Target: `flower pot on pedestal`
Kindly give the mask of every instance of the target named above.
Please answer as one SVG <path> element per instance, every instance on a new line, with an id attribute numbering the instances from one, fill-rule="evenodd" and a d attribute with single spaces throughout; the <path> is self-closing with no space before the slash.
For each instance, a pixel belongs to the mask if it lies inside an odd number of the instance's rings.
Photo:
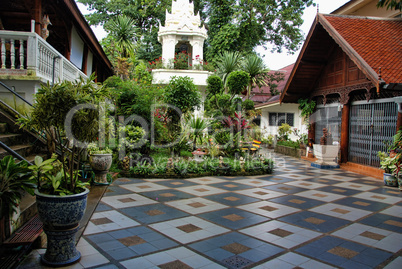
<path id="1" fill-rule="evenodd" d="M 108 185 L 110 184 L 107 179 L 107 174 L 111 166 L 112 162 L 112 154 L 91 154 L 90 157 L 89 161 L 92 168 L 95 174 L 95 176 L 94 183 L 100 185 Z"/>
<path id="2" fill-rule="evenodd" d="M 339 164 L 335 162 L 335 159 L 338 155 L 339 149 L 339 145 L 326 145 L 314 144 L 313 146 L 313 150 L 314 154 L 317 159 L 317 161 L 311 164 L 315 167 L 327 169 L 335 168 L 339 168 Z"/>
<path id="3" fill-rule="evenodd" d="M 84 192 L 77 194 L 63 196 L 42 194 L 38 191 L 35 191 L 38 211 L 39 216 L 44 225 L 44 231 L 47 236 L 47 248 L 45 253 L 41 258 L 42 262 L 47 265 L 54 266 L 65 266 L 77 262 L 81 258 L 81 254 L 76 248 L 76 240 L 75 235 L 79 228 L 79 223 L 85 212 L 89 190 L 86 188 Z"/>

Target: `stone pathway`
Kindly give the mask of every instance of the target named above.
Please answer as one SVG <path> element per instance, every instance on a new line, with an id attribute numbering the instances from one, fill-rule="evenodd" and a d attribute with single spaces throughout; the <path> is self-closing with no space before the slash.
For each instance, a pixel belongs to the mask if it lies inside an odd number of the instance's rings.
<path id="1" fill-rule="evenodd" d="M 322 170 L 311 167 L 309 163 L 281 155 L 275 155 L 277 168 L 272 175 L 245 177 L 208 177 L 188 179 L 140 179 L 120 178 L 110 185 L 91 218 L 77 247 L 83 255 L 80 263 L 66 268 L 264 268 L 383 268 L 402 268 L 402 193 L 397 188 L 387 187 L 379 180 L 338 169 L 332 170 Z M 34 250 L 28 260 L 37 261 L 44 250 Z M 32 261 L 20 268 L 45 268 Z"/>

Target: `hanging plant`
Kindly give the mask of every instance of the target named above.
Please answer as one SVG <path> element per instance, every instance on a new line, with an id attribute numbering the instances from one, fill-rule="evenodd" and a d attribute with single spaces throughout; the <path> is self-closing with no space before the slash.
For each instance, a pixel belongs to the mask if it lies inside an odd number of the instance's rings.
<path id="1" fill-rule="evenodd" d="M 309 118 L 313 113 L 316 106 L 316 102 L 312 100 L 310 102 L 309 99 L 300 99 L 298 100 L 299 106 L 298 108 L 301 110 L 301 117 L 303 118 L 304 124 L 306 124 L 308 128 L 309 126 Z"/>

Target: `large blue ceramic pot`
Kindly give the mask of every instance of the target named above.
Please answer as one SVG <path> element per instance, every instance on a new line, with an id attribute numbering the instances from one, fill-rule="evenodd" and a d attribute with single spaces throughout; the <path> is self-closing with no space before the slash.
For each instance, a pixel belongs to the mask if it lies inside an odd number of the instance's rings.
<path id="1" fill-rule="evenodd" d="M 387 186 L 397 187 L 398 185 L 398 181 L 397 177 L 393 175 L 388 173 L 385 173 L 383 174 L 384 184 Z"/>
<path id="2" fill-rule="evenodd" d="M 37 205 L 39 216 L 44 225 L 44 231 L 47 236 L 47 247 L 46 252 L 41 258 L 44 264 L 52 266 L 62 266 L 74 263 L 80 260 L 81 254 L 76 249 L 76 240 L 75 235 L 79 228 L 79 223 L 85 212 L 89 190 L 85 188 L 85 191 L 78 194 L 63 196 L 51 195 L 43 194 L 37 191 L 35 192 Z"/>

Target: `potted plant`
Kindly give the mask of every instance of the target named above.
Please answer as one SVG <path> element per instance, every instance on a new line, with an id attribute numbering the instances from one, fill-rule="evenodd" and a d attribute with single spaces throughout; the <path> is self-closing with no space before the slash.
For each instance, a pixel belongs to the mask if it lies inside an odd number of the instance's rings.
<path id="1" fill-rule="evenodd" d="M 398 186 L 398 183 L 397 178 L 393 173 L 394 171 L 397 167 L 397 160 L 396 156 L 392 157 L 390 157 L 387 153 L 383 152 L 378 152 L 377 156 L 380 158 L 380 168 L 384 170 L 383 178 L 384 182 L 385 185 L 390 186 Z"/>
<path id="2" fill-rule="evenodd" d="M 11 218 L 13 214 L 18 212 L 19 203 L 22 197 L 22 191 L 25 191 L 33 196 L 35 184 L 32 181 L 31 176 L 31 172 L 28 168 L 28 163 L 24 161 L 17 162 L 12 156 L 5 156 L 0 162 L 0 226 L 1 232 L 0 243 L 2 242 L 10 235 L 8 221 Z"/>
<path id="3" fill-rule="evenodd" d="M 107 147 L 103 149 L 99 148 L 95 143 L 92 143 L 87 146 L 89 156 L 89 162 L 95 174 L 94 179 L 94 183 L 97 185 L 109 185 L 110 183 L 107 178 L 108 172 L 112 164 L 112 150 Z"/>
<path id="4" fill-rule="evenodd" d="M 106 97 L 107 93 L 103 87 L 94 85 L 91 81 L 93 77 L 86 81 L 82 80 L 73 83 L 65 81 L 52 86 L 48 84 L 41 87 L 35 95 L 35 104 L 29 117 L 20 121 L 38 130 L 44 130 L 56 145 L 60 154 L 58 163 L 53 158 L 48 161 L 44 161 L 40 158 L 35 158 L 35 164 L 31 167 L 38 182 L 38 188 L 35 192 L 39 216 L 44 224 L 44 230 L 47 236 L 48 242 L 46 253 L 41 257 L 43 263 L 52 266 L 63 266 L 77 262 L 81 255 L 75 248 L 75 234 L 78 230 L 80 221 L 85 211 L 87 196 L 89 191 L 79 179 L 80 158 L 88 143 L 95 141 L 98 136 L 99 124 L 98 112 L 99 102 Z"/>

